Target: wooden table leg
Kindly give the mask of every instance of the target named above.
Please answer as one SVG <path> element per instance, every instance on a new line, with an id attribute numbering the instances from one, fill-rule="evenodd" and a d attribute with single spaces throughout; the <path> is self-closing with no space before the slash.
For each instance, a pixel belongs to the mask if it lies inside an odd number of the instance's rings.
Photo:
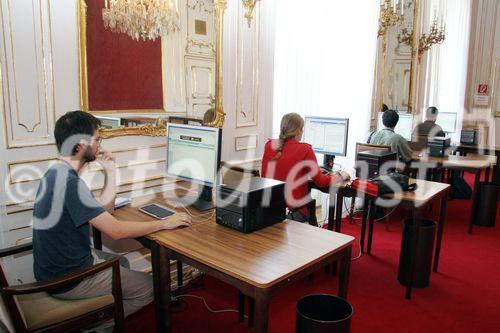
<path id="1" fill-rule="evenodd" d="M 371 254 L 371 248 L 373 235 L 374 221 L 376 210 L 375 199 L 371 200 L 371 201 L 369 213 L 369 218 L 368 235 L 367 254 Z"/>
<path id="2" fill-rule="evenodd" d="M 165 249 L 157 244 L 156 242 L 151 242 L 151 256 L 153 280 L 155 305 L 156 327 L 156 331 L 160 333 L 168 332 L 170 328 L 170 317 L 169 313 L 170 307 L 170 283 L 166 283 L 166 281 L 170 281 L 170 271 L 169 262 L 166 256 Z"/>
<path id="3" fill-rule="evenodd" d="M 164 320 L 166 313 L 165 304 L 163 301 L 162 293 L 162 289 L 163 281 L 161 280 L 160 267 L 160 246 L 156 242 L 152 242 L 150 250 L 151 250 L 151 260 L 153 280 L 154 293 L 155 305 L 156 329 L 157 332 L 162 333 L 167 331 L 166 324 Z"/>
<path id="4" fill-rule="evenodd" d="M 480 174 L 481 170 L 477 170 L 475 176 L 474 185 L 474 189 L 472 197 L 472 203 L 471 210 L 468 233 L 472 235 L 473 227 L 474 213 L 476 208 L 477 202 L 476 202 L 479 190 Z"/>
<path id="5" fill-rule="evenodd" d="M 336 207 L 335 226 L 335 231 L 340 233 L 341 231 L 342 214 L 343 210 L 343 199 L 342 190 L 338 189 L 336 196 L 337 200 L 336 201 Z"/>
<path id="6" fill-rule="evenodd" d="M 365 198 L 364 203 L 362 219 L 361 231 L 360 240 L 360 247 L 362 254 L 364 251 L 365 236 L 366 230 L 366 226 L 367 218 L 369 213 L 370 201 L 368 198 Z"/>
<path id="7" fill-rule="evenodd" d="M 437 273 L 439 263 L 439 259 L 441 246 L 442 236 L 445 222 L 446 214 L 446 210 L 448 198 L 448 192 L 444 192 L 446 193 L 441 197 L 440 211 L 437 234 L 436 245 L 435 251 L 433 271 Z"/>
<path id="8" fill-rule="evenodd" d="M 183 266 L 181 261 L 177 260 L 176 264 L 177 270 L 177 284 L 180 289 L 183 285 Z"/>
<path id="9" fill-rule="evenodd" d="M 348 285 L 349 279 L 350 267 L 351 261 L 352 245 L 349 245 L 344 251 L 344 255 L 340 262 L 340 268 L 338 284 L 338 292 L 339 296 L 345 299 L 347 298 Z"/>
<path id="10" fill-rule="evenodd" d="M 255 305 L 255 301 L 253 297 L 248 297 L 248 327 L 250 328 L 254 326 Z"/>
<path id="11" fill-rule="evenodd" d="M 269 304 L 269 295 L 268 290 L 264 289 L 258 289 L 256 293 L 256 297 L 255 301 L 256 305 L 256 311 L 255 318 L 256 322 L 255 331 L 257 333 L 263 333 L 267 332 L 268 328 Z"/>
<path id="12" fill-rule="evenodd" d="M 244 310 L 245 296 L 242 292 L 238 290 L 238 323 L 242 323 L 244 320 Z"/>
<path id="13" fill-rule="evenodd" d="M 419 232 L 421 223 L 422 209 L 421 207 L 414 207 L 413 228 L 413 232 L 411 246 L 410 260 L 410 264 L 408 280 L 408 284 L 406 290 L 406 299 L 410 299 L 415 271 L 416 259 L 417 252 L 419 240 Z"/>
<path id="14" fill-rule="evenodd" d="M 328 230 L 333 231 L 334 229 L 335 219 L 337 206 L 332 204 L 333 202 L 332 195 L 330 195 L 328 209 Z"/>

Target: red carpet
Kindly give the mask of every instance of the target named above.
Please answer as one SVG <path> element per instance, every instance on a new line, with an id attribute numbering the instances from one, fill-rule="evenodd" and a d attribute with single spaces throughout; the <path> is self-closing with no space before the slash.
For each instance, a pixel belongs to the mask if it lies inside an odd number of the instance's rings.
<path id="1" fill-rule="evenodd" d="M 466 332 L 500 332 L 500 224 L 500 206 L 498 211 L 496 228 L 475 227 L 473 235 L 467 234 L 468 221 L 470 212 L 470 200 L 452 200 L 448 202 L 447 216 L 442 245 L 439 272 L 431 275 L 430 287 L 414 290 L 411 301 L 404 299 L 404 287 L 397 282 L 397 276 L 401 238 L 401 221 L 405 212 L 397 211 L 391 216 L 390 231 L 386 230 L 385 223 L 376 223 L 371 256 L 364 256 L 352 262 L 348 298 L 354 308 L 351 332 Z M 336 293 L 337 279 L 320 271 L 314 274 L 313 282 L 305 279 L 285 288 L 272 299 L 270 306 L 269 333 L 295 332 L 295 304 L 301 296 L 312 293 Z M 237 313 L 210 313 L 199 299 L 186 298 L 173 309 L 173 332 L 247 332 L 246 324 L 237 324 Z M 211 277 L 206 276 L 195 283 L 189 294 L 203 296 L 213 309 L 235 309 L 237 305 L 237 290 Z M 150 306 L 126 319 L 127 332 L 154 332 L 154 309 Z M 357 238 L 361 227 L 344 222 L 342 231 Z M 359 249 L 357 243 L 353 250 L 353 257 L 357 256 Z M 427 217 L 437 220 L 437 216 L 431 212 Z"/>

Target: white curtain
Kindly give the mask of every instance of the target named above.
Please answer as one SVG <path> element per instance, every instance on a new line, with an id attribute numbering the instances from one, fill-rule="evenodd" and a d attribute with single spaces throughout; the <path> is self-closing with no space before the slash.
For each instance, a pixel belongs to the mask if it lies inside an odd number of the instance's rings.
<path id="1" fill-rule="evenodd" d="M 273 137 L 278 137 L 281 117 L 286 113 L 295 112 L 304 116 L 308 115 L 349 118 L 350 123 L 348 145 L 348 157 L 338 158 L 335 161 L 351 171 L 354 163 L 354 148 L 356 142 L 366 141 L 371 112 L 379 10 L 379 2 L 372 0 L 342 1 L 322 0 L 303 1 L 295 0 L 272 0 L 277 2 L 274 96 Z"/>
<path id="2" fill-rule="evenodd" d="M 432 46 L 428 53 L 426 78 L 427 86 L 426 100 L 425 106 L 435 106 L 442 112 L 457 112 L 457 127 L 455 133 L 451 135 L 452 141 L 459 142 L 460 136 L 461 126 L 465 109 L 466 86 L 469 44 L 470 19 L 471 17 L 471 0 L 428 0 L 426 4 L 424 17 L 430 18 L 424 23 L 424 27 L 428 27 L 435 14 L 440 13 L 444 14 L 446 25 L 446 38 L 443 44 Z M 430 29 L 426 28 L 423 32 L 425 33 Z"/>

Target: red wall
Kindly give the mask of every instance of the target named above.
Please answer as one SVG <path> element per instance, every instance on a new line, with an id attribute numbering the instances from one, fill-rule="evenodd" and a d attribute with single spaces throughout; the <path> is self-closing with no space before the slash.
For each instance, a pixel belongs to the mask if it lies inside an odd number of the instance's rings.
<path id="1" fill-rule="evenodd" d="M 102 17 L 103 0 L 87 0 L 87 59 L 88 81 L 89 107 L 90 111 L 107 110 L 155 109 L 163 109 L 161 42 L 159 38 L 154 41 L 136 41 L 124 34 L 112 33 L 109 29 L 105 29 Z"/>

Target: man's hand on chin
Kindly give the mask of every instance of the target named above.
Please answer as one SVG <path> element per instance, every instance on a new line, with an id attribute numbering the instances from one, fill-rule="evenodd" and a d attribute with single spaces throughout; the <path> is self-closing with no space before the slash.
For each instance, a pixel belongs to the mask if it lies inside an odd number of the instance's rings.
<path id="1" fill-rule="evenodd" d="M 116 169 L 115 157 L 109 151 L 105 150 L 101 150 L 96 161 L 97 162 L 104 168 L 106 172 L 114 172 Z"/>

